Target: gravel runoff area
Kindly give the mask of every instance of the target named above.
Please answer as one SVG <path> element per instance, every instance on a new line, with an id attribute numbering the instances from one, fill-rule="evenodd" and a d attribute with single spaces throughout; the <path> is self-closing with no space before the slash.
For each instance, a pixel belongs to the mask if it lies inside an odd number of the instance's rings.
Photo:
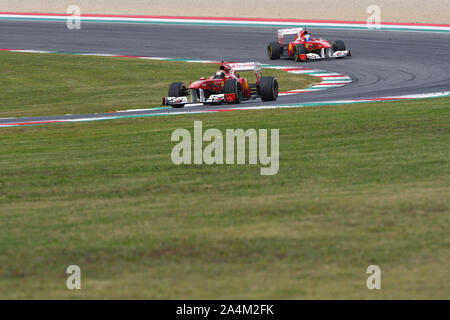
<path id="1" fill-rule="evenodd" d="M 64 13 L 69 5 L 79 5 L 83 13 L 100 14 L 124 14 L 157 15 L 199 16 L 238 17 L 285 18 L 366 21 L 369 16 L 366 9 L 372 5 L 378 5 L 381 9 L 381 15 L 382 21 L 389 22 L 427 23 L 450 24 L 450 0 L 388 0 L 321 0 L 313 4 L 308 0 L 229 0 L 225 1 L 221 0 L 95 0 L 24 0 L 18 1 L 0 0 L 0 11 L 7 12 L 33 12 Z"/>

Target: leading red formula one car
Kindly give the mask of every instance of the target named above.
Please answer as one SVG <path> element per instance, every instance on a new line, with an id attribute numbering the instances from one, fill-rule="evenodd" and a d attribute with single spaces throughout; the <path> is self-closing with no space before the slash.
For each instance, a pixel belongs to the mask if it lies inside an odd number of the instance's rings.
<path id="1" fill-rule="evenodd" d="M 163 105 L 168 105 L 176 108 L 180 108 L 190 104 L 206 104 L 239 103 L 246 100 L 259 98 L 263 101 L 275 101 L 278 97 L 278 83 L 276 78 L 268 76 L 262 77 L 261 64 L 256 62 L 242 63 L 221 63 L 218 73 L 208 79 L 204 77 L 197 81 L 191 83 L 187 89 L 183 82 L 175 82 L 171 84 L 168 93 L 168 97 L 163 98 Z M 256 76 L 256 82 L 251 84 L 246 78 L 241 78 L 237 72 L 240 71 L 251 71 L 253 70 Z"/>
<path id="2" fill-rule="evenodd" d="M 270 59 L 279 59 L 282 57 L 293 59 L 296 61 L 306 61 L 309 59 L 314 60 L 328 58 L 343 58 L 347 56 L 351 56 L 351 51 L 347 50 L 343 41 L 339 40 L 334 41 L 332 45 L 329 40 L 318 38 L 312 38 L 308 31 L 303 28 L 295 28 L 291 29 L 282 29 L 278 30 L 278 41 L 270 42 L 268 46 L 268 55 Z M 288 35 L 296 35 L 294 41 L 287 43 L 284 42 L 284 37 Z"/>

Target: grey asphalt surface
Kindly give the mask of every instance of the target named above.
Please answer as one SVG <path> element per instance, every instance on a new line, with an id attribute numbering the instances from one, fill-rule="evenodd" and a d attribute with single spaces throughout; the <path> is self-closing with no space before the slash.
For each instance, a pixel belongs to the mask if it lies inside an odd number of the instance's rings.
<path id="1" fill-rule="evenodd" d="M 0 48 L 45 50 L 87 53 L 100 53 L 197 59 L 239 61 L 244 62 L 251 61 L 296 67 L 297 66 L 343 73 L 353 78 L 354 82 L 343 87 L 298 95 L 280 97 L 276 103 L 265 103 L 263 105 L 318 102 L 325 101 L 370 98 L 446 91 L 450 90 L 450 33 L 440 33 L 343 30 L 335 29 L 309 29 L 315 37 L 321 37 L 332 40 L 344 40 L 354 57 L 344 59 L 311 61 L 300 64 L 290 60 L 271 61 L 267 58 L 266 49 L 267 43 L 276 39 L 276 28 L 268 27 L 228 27 L 206 26 L 96 23 L 82 23 L 82 30 L 68 30 L 63 22 L 26 22 L 0 21 Z M 23 121 L 86 118 L 86 115 L 27 118 L 19 118 Z M 262 101 L 256 100 L 245 103 L 245 107 L 262 105 Z M 154 110 L 152 113 L 177 112 L 181 109 Z M 189 107 L 181 110 L 192 111 L 204 110 L 206 107 Z M 0 124 L 17 122 L 17 119 L 1 119 Z M 90 117 L 114 116 L 113 113 L 90 115 Z M 121 113 L 121 115 L 145 113 L 146 112 L 137 112 Z M 208 109 L 223 109 L 223 106 L 214 107 L 208 106 Z"/>

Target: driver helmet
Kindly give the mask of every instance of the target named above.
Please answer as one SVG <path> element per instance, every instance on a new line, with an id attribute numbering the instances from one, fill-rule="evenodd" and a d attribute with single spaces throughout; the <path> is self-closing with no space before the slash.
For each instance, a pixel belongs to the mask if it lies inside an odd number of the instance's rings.
<path id="1" fill-rule="evenodd" d="M 311 37 L 309 33 L 307 32 L 305 32 L 305 37 L 304 35 L 305 41 L 310 41 Z"/>
<path id="2" fill-rule="evenodd" d="M 216 72 L 215 79 L 224 79 L 225 77 L 225 72 L 224 70 L 220 70 Z"/>

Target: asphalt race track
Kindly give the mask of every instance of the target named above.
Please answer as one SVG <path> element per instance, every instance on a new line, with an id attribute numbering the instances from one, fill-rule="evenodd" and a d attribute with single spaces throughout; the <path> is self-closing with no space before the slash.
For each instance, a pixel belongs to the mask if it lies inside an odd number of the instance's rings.
<path id="1" fill-rule="evenodd" d="M 276 39 L 276 28 L 268 27 L 233 27 L 173 25 L 90 23 L 82 23 L 82 30 L 68 30 L 63 22 L 24 22 L 0 21 L 0 48 L 44 50 L 89 53 L 99 53 L 195 59 L 237 61 L 241 62 L 256 61 L 264 63 L 325 70 L 342 73 L 352 77 L 353 82 L 344 87 L 290 96 L 279 97 L 277 104 L 306 103 L 337 100 L 363 99 L 446 91 L 450 90 L 450 33 L 440 33 L 342 30 L 336 29 L 310 29 L 314 37 L 321 37 L 332 40 L 344 40 L 354 57 L 345 59 L 314 61 L 299 64 L 289 60 L 272 61 L 267 58 L 266 47 L 268 42 Z M 61 117 L 20 118 L 21 121 L 30 121 L 85 117 L 73 115 Z M 179 112 L 180 109 L 164 109 L 144 113 Z M 245 104 L 245 106 L 259 106 L 263 104 L 259 99 Z M 0 125 L 17 121 L 17 119 L 2 119 Z M 190 107 L 182 109 L 195 111 L 205 107 Z M 106 115 L 96 114 L 89 117 L 101 117 Z M 126 114 L 138 114 L 145 111 L 137 111 Z M 269 105 L 275 103 L 263 103 Z M 234 107 L 242 107 L 243 104 Z"/>

